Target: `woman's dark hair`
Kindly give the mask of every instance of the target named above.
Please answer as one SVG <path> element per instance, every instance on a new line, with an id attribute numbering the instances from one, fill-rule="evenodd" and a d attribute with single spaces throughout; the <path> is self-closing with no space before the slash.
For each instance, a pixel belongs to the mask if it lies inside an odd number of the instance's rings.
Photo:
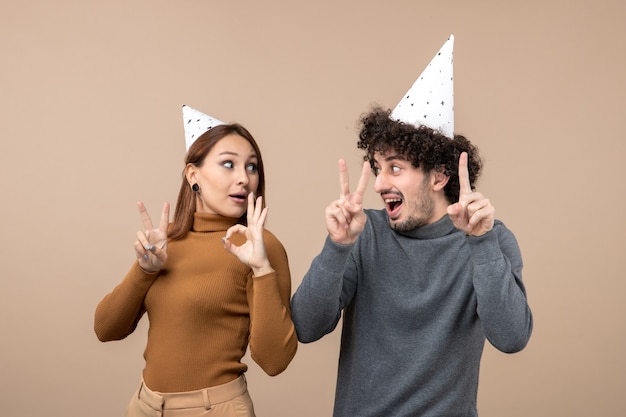
<path id="1" fill-rule="evenodd" d="M 382 153 L 393 152 L 401 155 L 415 167 L 420 167 L 427 175 L 433 170 L 442 172 L 450 178 L 444 189 L 445 196 L 449 203 L 454 203 L 458 201 L 459 195 L 458 163 L 461 152 L 468 152 L 468 169 L 472 190 L 482 171 L 482 162 L 478 153 L 478 149 L 463 136 L 454 134 L 454 139 L 450 139 L 438 131 L 423 125 L 418 127 L 390 118 L 391 112 L 375 105 L 370 112 L 361 116 L 358 148 L 365 150 L 364 160 L 369 161 L 370 165 L 374 167 L 374 153 Z"/>
<path id="2" fill-rule="evenodd" d="M 231 134 L 235 134 L 241 136 L 249 142 L 255 151 L 257 158 L 257 167 L 259 179 L 258 185 L 255 196 L 264 196 L 265 180 L 263 163 L 259 146 L 248 130 L 239 124 L 233 123 L 231 124 L 223 124 L 212 128 L 198 137 L 198 139 L 190 146 L 185 159 L 185 168 L 188 164 L 192 164 L 198 168 L 202 166 L 207 155 L 218 141 Z M 183 169 L 183 175 L 182 182 L 178 196 L 173 222 L 169 229 L 168 236 L 170 239 L 177 240 L 184 238 L 191 229 L 193 224 L 194 214 L 196 211 L 196 194 L 192 189 L 185 176 L 185 172 Z M 246 224 L 247 213 L 245 213 L 239 218 L 238 223 Z"/>

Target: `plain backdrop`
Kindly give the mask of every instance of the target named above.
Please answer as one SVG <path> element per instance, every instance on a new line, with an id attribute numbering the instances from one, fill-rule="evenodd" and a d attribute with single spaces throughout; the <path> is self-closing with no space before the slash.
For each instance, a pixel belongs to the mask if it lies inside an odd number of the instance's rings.
<path id="1" fill-rule="evenodd" d="M 337 159 L 346 158 L 355 184 L 362 154 L 356 148 L 357 119 L 375 103 L 392 109 L 451 33 L 455 35 L 455 129 L 479 146 L 486 168 L 477 188 L 493 202 L 497 215 L 517 235 L 525 261 L 524 279 L 535 318 L 534 335 L 524 352 L 508 356 L 487 345 L 483 357 L 478 404 L 481 417 L 626 416 L 626 324 L 624 254 L 626 246 L 623 125 L 626 96 L 626 4 L 622 0 L 430 1 L 212 1 L 208 0 L 0 1 L 1 270 L 0 283 L 0 406 L 5 416 L 120 417 L 141 376 L 147 321 L 123 342 L 99 343 L 93 332 L 93 313 L 98 301 L 122 279 L 134 259 L 132 244 L 141 224 L 134 203 L 142 199 L 156 218 L 164 201 L 175 203 L 183 169 L 184 145 L 181 104 L 187 104 L 224 121 L 237 121 L 247 126 L 260 143 L 267 168 L 268 228 L 280 238 L 289 253 L 294 291 L 326 236 L 322 211 L 339 193 Z M 340 329 L 317 342 L 301 346 L 286 372 L 270 378 L 247 356 L 249 388 L 259 417 L 331 416 Z M 382 207 L 370 184 L 366 199 L 367 207 Z"/>

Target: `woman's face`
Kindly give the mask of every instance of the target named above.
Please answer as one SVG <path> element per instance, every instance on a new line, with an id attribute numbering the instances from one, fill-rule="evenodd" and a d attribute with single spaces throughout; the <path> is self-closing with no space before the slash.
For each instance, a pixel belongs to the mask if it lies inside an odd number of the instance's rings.
<path id="1" fill-rule="evenodd" d="M 251 191 L 256 193 L 259 181 L 257 154 L 251 144 L 244 138 L 236 134 L 229 134 L 217 142 L 206 156 L 201 167 L 189 164 L 186 169 L 186 175 L 190 186 L 197 183 L 200 188 L 197 194 L 196 212 L 216 214 L 232 218 L 240 218 L 247 210 L 247 196 Z"/>

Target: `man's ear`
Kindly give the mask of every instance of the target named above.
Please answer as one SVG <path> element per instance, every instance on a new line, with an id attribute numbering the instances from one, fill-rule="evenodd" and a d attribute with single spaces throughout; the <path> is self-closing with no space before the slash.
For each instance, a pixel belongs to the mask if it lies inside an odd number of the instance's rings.
<path id="1" fill-rule="evenodd" d="M 433 191 L 440 191 L 445 187 L 449 180 L 449 176 L 445 175 L 445 168 L 441 168 L 438 170 L 433 170 L 431 174 L 431 184 Z"/>

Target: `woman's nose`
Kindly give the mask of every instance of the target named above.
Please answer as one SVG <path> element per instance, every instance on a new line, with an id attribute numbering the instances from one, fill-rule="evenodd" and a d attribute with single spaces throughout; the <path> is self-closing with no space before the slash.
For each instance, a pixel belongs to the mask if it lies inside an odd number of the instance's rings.
<path id="1" fill-rule="evenodd" d="M 238 170 L 238 183 L 240 184 L 247 185 L 249 182 L 248 171 L 244 168 L 245 169 Z"/>

